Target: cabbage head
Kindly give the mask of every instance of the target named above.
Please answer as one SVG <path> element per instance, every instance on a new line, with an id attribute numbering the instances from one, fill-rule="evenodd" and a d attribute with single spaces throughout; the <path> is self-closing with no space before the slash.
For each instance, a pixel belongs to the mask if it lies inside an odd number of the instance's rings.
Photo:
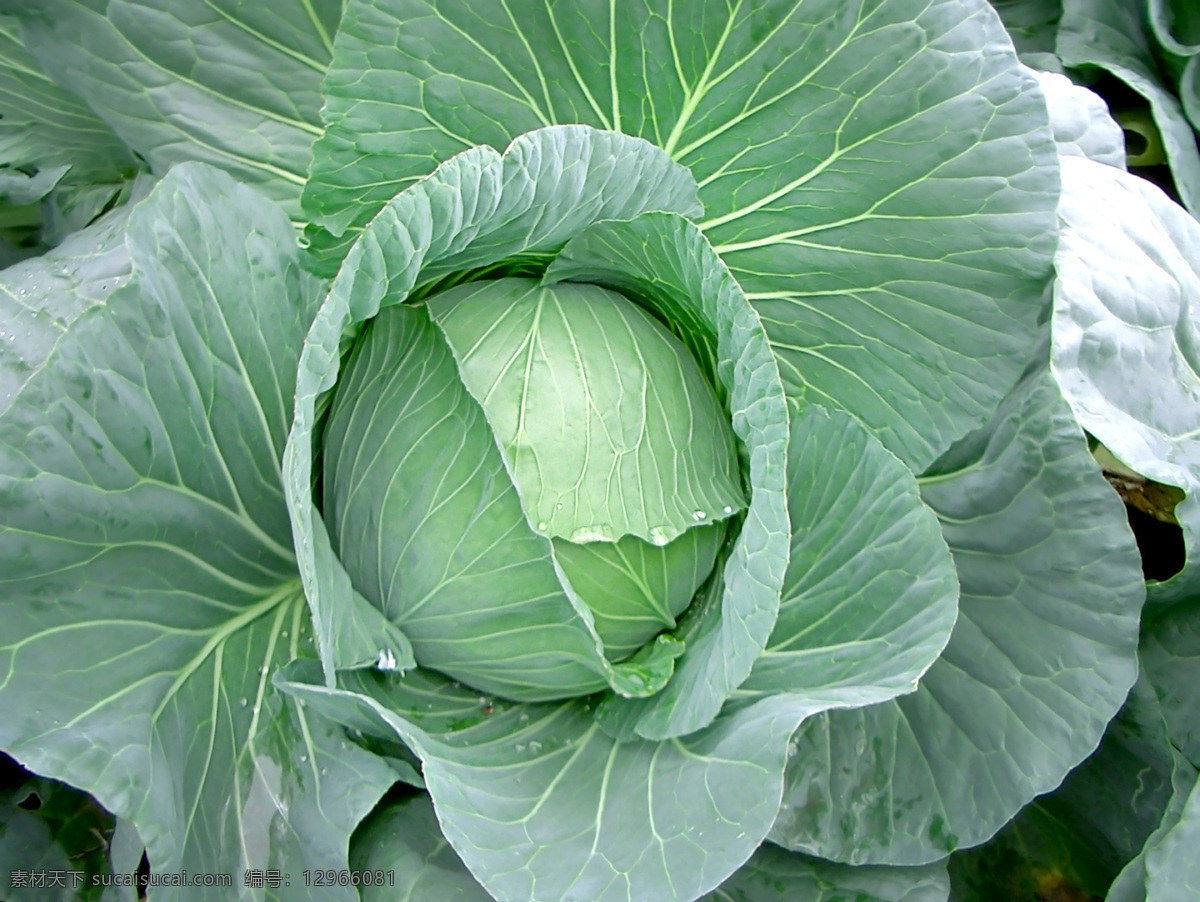
<path id="1" fill-rule="evenodd" d="M 931 664 L 950 636 L 958 589 L 951 555 L 911 473 L 850 417 L 815 406 L 789 418 L 785 389 L 761 319 L 694 221 L 701 211 L 692 174 L 645 141 L 584 126 L 553 126 L 519 136 L 502 155 L 484 146 L 459 154 L 385 205 L 353 246 L 306 339 L 285 468 L 306 591 L 315 614 L 326 689 L 308 684 L 317 674 L 299 666 L 284 687 L 351 728 L 413 749 L 436 806 L 446 791 L 460 797 L 462 837 L 479 855 L 476 873 L 490 873 L 513 854 L 505 823 L 547 837 L 518 854 L 555 862 L 545 890 L 524 883 L 540 866 L 484 883 L 501 896 L 589 897 L 613 859 L 650 887 L 681 881 L 678 896 L 698 895 L 755 848 L 772 824 L 793 731 L 816 712 L 889 699 Z M 816 566 L 823 528 L 850 486 L 891 499 L 833 554 L 866 582 L 889 586 L 879 629 L 903 633 L 906 651 L 884 664 L 846 658 L 815 667 L 804 639 L 817 591 L 798 588 Z M 349 593 L 386 619 L 395 639 L 369 646 L 335 613 Z M 674 831 L 697 837 L 646 859 L 666 782 Z M 608 835 L 605 821 L 621 822 L 631 792 L 647 818 Z M 705 789 L 716 780 L 739 791 L 723 801 Z"/>

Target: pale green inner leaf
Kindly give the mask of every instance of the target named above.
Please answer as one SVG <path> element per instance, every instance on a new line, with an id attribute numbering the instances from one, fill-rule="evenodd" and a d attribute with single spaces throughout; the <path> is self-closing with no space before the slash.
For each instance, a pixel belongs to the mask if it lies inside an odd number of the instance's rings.
<path id="1" fill-rule="evenodd" d="M 530 280 L 508 279 L 465 285 L 431 298 L 427 306 L 455 353 L 463 382 L 484 410 L 519 491 L 530 525 L 542 534 L 575 542 L 614 541 L 628 534 L 662 546 L 696 525 L 725 519 L 746 506 L 739 480 L 733 433 L 713 391 L 687 350 L 646 313 L 618 294 L 591 285 L 564 283 L 546 287 Z"/>

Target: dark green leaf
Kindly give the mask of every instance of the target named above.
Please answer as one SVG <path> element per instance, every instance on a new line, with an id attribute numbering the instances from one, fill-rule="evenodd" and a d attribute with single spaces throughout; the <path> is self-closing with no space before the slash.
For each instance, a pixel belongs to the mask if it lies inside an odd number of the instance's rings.
<path id="1" fill-rule="evenodd" d="M 703 897 L 699 902 L 781 902 L 786 899 L 807 902 L 946 902 L 950 890 L 944 864 L 907 868 L 839 865 L 784 850 L 771 844 L 765 844 L 732 877 L 713 892 Z"/>
<path id="2" fill-rule="evenodd" d="M 356 831 L 351 848 L 350 866 L 352 870 L 371 874 L 371 883 L 362 885 L 359 891 L 362 902 L 394 902 L 398 900 L 441 902 L 489 902 L 492 898 L 474 878 L 442 835 L 433 807 L 426 795 L 410 798 L 373 812 Z"/>

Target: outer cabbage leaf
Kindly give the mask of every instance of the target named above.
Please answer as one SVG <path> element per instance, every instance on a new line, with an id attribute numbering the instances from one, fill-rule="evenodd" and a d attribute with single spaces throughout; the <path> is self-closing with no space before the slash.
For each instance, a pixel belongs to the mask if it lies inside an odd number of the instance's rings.
<path id="1" fill-rule="evenodd" d="M 949 894 L 949 883 L 944 864 L 907 868 L 839 865 L 784 850 L 774 845 L 764 844 L 739 871 L 717 889 L 703 898 L 700 902 L 777 902 L 781 899 L 804 900 L 808 902 L 842 902 L 851 898 L 856 902 L 945 902 Z"/>
<path id="2" fill-rule="evenodd" d="M 961 435 L 983 423 L 1018 377 L 1030 342 L 1053 247 L 1054 154 L 1039 93 L 1019 67 L 992 10 L 980 0 L 832 0 L 763 4 L 639 2 L 505 3 L 486 7 L 463 0 L 351 0 L 340 29 L 326 86 L 326 133 L 317 145 L 304 208 L 344 244 L 398 190 L 427 174 L 434 164 L 475 143 L 503 147 L 519 133 L 554 123 L 578 123 L 627 132 L 658 144 L 695 174 L 708 215 L 701 225 L 763 316 L 790 396 L 850 410 L 915 470 L 923 469 Z M 331 242 L 318 231 L 311 234 L 318 249 Z"/>
<path id="3" fill-rule="evenodd" d="M 1066 66 L 1099 66 L 1122 80 L 1147 100 L 1160 133 L 1175 184 L 1184 205 L 1195 215 L 1200 213 L 1200 151 L 1195 134 L 1174 94 L 1164 85 L 1145 24 L 1144 0 L 1063 0 L 1064 12 L 1060 25 L 1057 49 Z"/>
<path id="4" fill-rule="evenodd" d="M 70 167 L 65 165 L 42 169 L 31 176 L 6 168 L 0 168 L 0 204 L 15 206 L 22 206 L 35 203 L 45 197 L 56 185 Z"/>
<path id="5" fill-rule="evenodd" d="M 1200 53 L 1200 14 L 1195 5 L 1184 0 L 1146 0 L 1147 19 L 1152 33 L 1159 44 L 1171 54 L 1184 57 L 1190 57 Z"/>
<path id="6" fill-rule="evenodd" d="M 1181 104 L 1188 119 L 1195 130 L 1200 131 L 1200 53 L 1189 59 L 1180 77 L 1179 91 Z"/>
<path id="7" fill-rule="evenodd" d="M 111 292 L 127 281 L 130 271 L 130 256 L 124 240 L 130 208 L 126 207 L 111 212 L 100 221 L 39 257 L 20 262 L 0 272 L 0 367 L 0 414 L 4 411 L 30 376 L 41 368 L 54 347 L 72 323 L 86 310 L 103 303 Z"/>
<path id="8" fill-rule="evenodd" d="M 1096 468 L 1074 417 L 1045 366 L 1036 361 L 987 428 L 964 439 L 920 481 L 924 500 L 936 511 L 955 560 L 961 585 L 959 617 L 947 648 L 923 678 L 917 691 L 887 704 L 813 719 L 796 737 L 798 752 L 789 766 L 787 793 L 771 839 L 792 848 L 851 863 L 922 864 L 989 838 L 1034 796 L 1049 790 L 1094 749 L 1135 679 L 1138 619 L 1145 592 L 1138 554 L 1118 499 Z"/>
<path id="9" fill-rule="evenodd" d="M 1055 54 L 1058 23 L 1062 15 L 1062 0 L 990 0 L 1012 40 L 1017 53 L 1025 64 L 1043 71 L 1062 73 L 1062 66 Z"/>
<path id="10" fill-rule="evenodd" d="M 113 182 L 122 180 L 139 165 L 132 153 L 103 121 L 82 102 L 45 75 L 24 45 L 15 18 L 0 18 L 0 165 L 44 169 L 65 166 L 71 167 L 70 180 L 78 182 Z"/>
<path id="11" fill-rule="evenodd" d="M 1082 157 L 1124 170 L 1126 166 L 1125 138 L 1121 128 L 1111 116 L 1103 98 L 1086 88 L 1076 85 L 1063 75 L 1033 71 L 1046 97 L 1051 126 L 1059 155 Z"/>
<path id="12" fill-rule="evenodd" d="M 78 315 L 0 417 L 0 674 L 0 745 L 29 768 L 86 790 L 114 813 L 135 823 L 155 871 L 240 874 L 243 868 L 344 867 L 349 832 L 393 779 L 386 763 L 349 745 L 338 729 L 273 692 L 270 672 L 288 660 L 311 653 L 307 614 L 294 561 L 279 466 L 288 427 L 299 350 L 321 286 L 300 272 L 287 217 L 260 195 L 205 165 L 178 166 L 129 217 L 125 239 L 134 274 L 102 304 Z M 288 898 L 353 898 L 353 893 L 292 886 Z M 158 899 L 197 899 L 194 889 L 166 888 Z"/>
<path id="13" fill-rule="evenodd" d="M 1053 369 L 1081 425 L 1106 445 L 1121 462 L 1152 480 L 1182 488 L 1188 496 L 1174 509 L 1184 536 L 1188 559 L 1182 572 L 1151 588 L 1151 599 L 1170 600 L 1200 593 L 1200 496 L 1200 264 L 1194 252 L 1200 245 L 1200 224 L 1149 182 L 1085 160 L 1063 159 L 1064 192 L 1060 207 L 1061 231 L 1053 324 Z"/>
<path id="14" fill-rule="evenodd" d="M 1144 668 L 1157 693 L 1172 741 L 1196 768 L 1200 768 L 1200 684 L 1196 679 L 1196 669 L 1200 662 L 1200 598 L 1191 598 L 1161 611 L 1149 611 L 1143 631 L 1141 654 Z"/>
<path id="15" fill-rule="evenodd" d="M 1145 898 L 1143 848 L 1153 848 L 1161 823 L 1176 820 L 1197 773 L 1170 744 L 1155 692 L 1143 672 L 1121 712 L 1110 725 L 1096 753 L 1074 770 L 1057 790 L 1034 801 L 986 845 L 952 856 L 950 869 L 957 898 L 964 902 L 993 899 L 999 890 L 1017 899 L 1048 893 L 1056 887 L 1115 902 L 1119 899 Z M 1141 894 L 1127 895 L 1141 885 Z"/>
<path id="16" fill-rule="evenodd" d="M 547 705 L 511 705 L 487 700 L 420 669 L 400 680 L 360 670 L 342 674 L 337 690 L 311 684 L 321 676 L 315 668 L 296 667 L 280 674 L 277 683 L 315 709 L 365 733 L 403 739 L 422 759 L 425 778 L 447 839 L 488 892 L 504 902 L 543 902 L 565 900 L 604 902 L 634 898 L 694 899 L 717 885 L 748 858 L 769 827 L 777 804 L 790 732 L 806 712 L 794 700 L 778 697 L 722 714 L 708 729 L 668 742 L 614 742 L 593 720 L 586 700 Z M 828 698 L 807 700 L 809 712 L 837 702 Z"/>
<path id="17" fill-rule="evenodd" d="M 1156 691 L 1171 743 L 1189 763 L 1175 769 L 1173 798 L 1158 827 L 1147 841 L 1143 853 L 1121 873 L 1109 894 L 1109 902 L 1141 902 L 1145 900 L 1185 898 L 1194 893 L 1199 878 L 1195 855 L 1197 825 L 1200 809 L 1197 805 L 1197 770 L 1200 766 L 1200 688 L 1195 677 L 1200 659 L 1200 599 L 1193 597 L 1168 607 L 1148 612 L 1143 628 L 1141 655 L 1144 674 Z"/>
<path id="18" fill-rule="evenodd" d="M 109 857 L 109 838 L 115 829 L 112 816 L 87 795 L 53 781 L 33 777 L 0 791 L 0 875 L 0 888 L 9 902 L 104 902 L 101 885 L 92 883 L 95 876 L 113 874 L 118 863 Z M 61 887 L 34 886 L 30 874 L 56 871 L 66 875 Z M 12 765 L 4 758 L 0 763 L 0 779 L 9 776 L 6 772 Z M 136 902 L 130 889 L 130 898 L 121 902 Z M 81 886 L 73 886 L 75 879 L 80 879 Z"/>
<path id="19" fill-rule="evenodd" d="M 19 16 L 27 46 L 47 73 L 81 98 L 160 175 L 176 162 L 201 159 L 259 187 L 296 217 L 314 140 L 320 133 L 320 83 L 328 65 L 343 0 L 293 0 L 262 5 L 238 0 L 48 0 L 35 4 L 0 0 L 0 10 Z"/>
<path id="20" fill-rule="evenodd" d="M 70 234 L 88 225 L 107 208 L 124 200 L 129 187 L 127 180 L 142 166 L 135 156 L 85 104 L 48 78 L 24 46 L 17 20 L 0 15 L 0 261 L 0 268 L 59 244 Z"/>
<path id="21" fill-rule="evenodd" d="M 388 882 L 381 886 L 373 879 L 371 884 L 359 887 L 361 902 L 392 902 L 397 899 L 410 900 L 429 899 L 438 902 L 492 902 L 492 897 L 474 878 L 442 835 L 432 804 L 426 795 L 411 797 L 373 812 L 356 831 L 351 849 L 350 868 L 359 872 L 380 871 L 388 875 Z"/>
<path id="22" fill-rule="evenodd" d="M 1176 769 L 1173 795 L 1159 825 L 1147 840 L 1140 854 L 1123 869 L 1108 891 L 1105 902 L 1151 902 L 1183 900 L 1194 896 L 1199 873 L 1194 852 L 1197 833 L 1197 810 L 1195 801 L 1199 785 L 1194 768 Z"/>
<path id="23" fill-rule="evenodd" d="M 792 525 L 791 546 L 779 616 L 767 645 L 738 694 L 794 693 L 803 688 L 834 687 L 867 679 L 876 685 L 891 685 L 897 695 L 912 691 L 916 680 L 939 655 L 949 640 L 956 618 L 960 585 L 934 513 L 921 501 L 916 481 L 896 459 L 873 451 L 874 441 L 854 420 L 813 407 L 794 418 L 793 439 L 798 449 L 789 455 L 789 503 Z M 839 450 L 834 463 L 819 459 L 833 447 Z M 796 433 L 814 436 L 798 443 Z"/>
<path id="24" fill-rule="evenodd" d="M 1146 876 L 1146 898 L 1152 902 L 1187 902 L 1200 894 L 1200 860 L 1195 853 L 1200 844 L 1200 780 L 1192 789 L 1177 822 L 1163 835 L 1160 842 L 1145 854 Z"/>
<path id="25" fill-rule="evenodd" d="M 944 864 L 916 868 L 852 867 L 824 862 L 765 844 L 723 884 L 701 898 L 701 902 L 777 902 L 781 898 L 802 899 L 806 902 L 839 902 L 852 893 L 856 902 L 946 902 L 949 886 Z M 424 796 L 403 800 L 373 814 L 356 834 L 350 862 L 353 870 L 380 869 L 395 872 L 395 887 L 364 887 L 360 892 L 365 902 L 395 898 L 448 900 L 452 902 L 488 902 L 493 898 L 478 884 L 443 837 L 432 806 Z"/>
<path id="26" fill-rule="evenodd" d="M 708 728 L 670 742 L 615 742 L 593 720 L 586 700 L 547 705 L 511 705 L 478 697 L 420 669 L 399 681 L 361 670 L 343 674 L 337 690 L 314 685 L 320 671 L 296 667 L 280 674 L 278 684 L 317 710 L 363 732 L 403 739 L 422 759 L 425 778 L 447 839 L 491 895 L 502 900 L 622 900 L 630 898 L 694 899 L 724 880 L 751 854 L 769 828 L 779 799 L 791 732 L 805 716 L 833 705 L 862 703 L 891 692 L 863 687 L 728 705 Z"/>

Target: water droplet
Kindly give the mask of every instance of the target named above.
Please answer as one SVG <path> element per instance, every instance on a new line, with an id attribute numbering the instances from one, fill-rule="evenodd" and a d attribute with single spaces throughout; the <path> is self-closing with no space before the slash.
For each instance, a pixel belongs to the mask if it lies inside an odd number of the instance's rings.
<path id="1" fill-rule="evenodd" d="M 545 531 L 547 528 L 547 523 L 543 521 L 538 523 L 538 527 L 537 527 L 539 531 Z"/>
<path id="2" fill-rule="evenodd" d="M 239 702 L 240 706 L 244 708 L 247 707 L 248 703 L 248 699 L 244 698 L 241 698 Z"/>
<path id="3" fill-rule="evenodd" d="M 322 768 L 321 769 L 321 774 L 323 775 L 327 775 L 328 771 L 328 767 L 324 767 Z"/>
<path id="4" fill-rule="evenodd" d="M 529 722 L 529 715 L 526 713 L 522 713 L 519 717 L 519 722 L 523 724 Z"/>
<path id="5" fill-rule="evenodd" d="M 651 527 L 649 531 L 650 542 L 654 545 L 660 547 L 667 545 L 672 539 L 667 527 Z"/>
<path id="6" fill-rule="evenodd" d="M 301 755 L 299 759 L 301 763 L 306 763 L 308 759 L 308 755 Z"/>
<path id="7" fill-rule="evenodd" d="M 531 741 L 529 744 L 529 750 L 535 754 L 541 750 L 542 744 L 537 741 Z"/>
<path id="8" fill-rule="evenodd" d="M 289 634 L 287 630 L 283 630 L 281 635 L 284 639 L 288 638 Z"/>
<path id="9" fill-rule="evenodd" d="M 556 505 L 556 508 L 559 510 L 563 509 L 563 505 L 561 502 Z"/>
<path id="10" fill-rule="evenodd" d="M 265 665 L 260 667 L 258 671 L 260 675 L 265 675 L 268 669 Z"/>
<path id="11" fill-rule="evenodd" d="M 526 746 L 523 744 L 515 744 L 515 748 L 518 753 L 524 753 Z"/>
<path id="12" fill-rule="evenodd" d="M 725 505 L 723 509 L 724 513 L 728 515 L 733 513 L 733 507 L 729 505 Z"/>
<path id="13" fill-rule="evenodd" d="M 789 759 L 795 756 L 798 752 L 798 747 L 797 743 L 793 742 L 789 742 L 787 748 L 787 756 Z"/>
<path id="14" fill-rule="evenodd" d="M 697 521 L 702 521 L 706 518 L 707 514 L 703 511 L 696 510 L 698 511 L 693 512 L 693 519 Z"/>

